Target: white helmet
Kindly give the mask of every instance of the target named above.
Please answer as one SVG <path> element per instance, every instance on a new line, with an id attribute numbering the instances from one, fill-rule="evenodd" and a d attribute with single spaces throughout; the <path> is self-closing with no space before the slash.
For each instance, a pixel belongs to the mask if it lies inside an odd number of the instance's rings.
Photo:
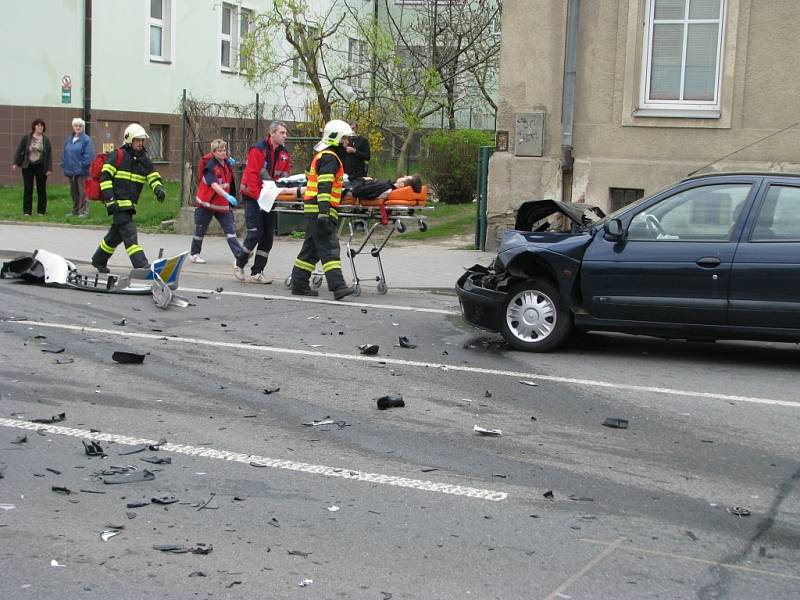
<path id="1" fill-rule="evenodd" d="M 133 123 L 128 126 L 124 131 L 123 142 L 125 144 L 131 144 L 134 139 L 149 139 L 148 135 L 144 128 L 138 123 Z"/>
<path id="2" fill-rule="evenodd" d="M 324 126 L 322 139 L 316 145 L 314 150 L 318 152 L 327 147 L 339 145 L 343 137 L 351 137 L 356 136 L 350 125 L 346 122 L 342 120 L 331 120 Z"/>

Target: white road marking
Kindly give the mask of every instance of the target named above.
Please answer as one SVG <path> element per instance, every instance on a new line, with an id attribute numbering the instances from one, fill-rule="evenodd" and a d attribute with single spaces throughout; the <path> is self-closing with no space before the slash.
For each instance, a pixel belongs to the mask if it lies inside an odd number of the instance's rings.
<path id="1" fill-rule="evenodd" d="M 747 396 L 733 395 L 701 391 L 617 383 L 598 380 L 583 379 L 467 366 L 360 355 L 356 355 L 239 343 L 215 341 L 195 338 L 113 330 L 75 325 L 24 320 L 10 320 L 5 323 L 110 335 L 116 337 L 145 339 L 214 347 L 239 349 L 251 352 L 297 355 L 370 363 L 377 363 L 455 371 L 531 380 L 545 381 L 591 387 L 598 387 L 630 391 L 661 394 L 685 397 L 692 397 L 794 408 L 800 408 L 800 401 L 793 401 Z"/>
<path id="2" fill-rule="evenodd" d="M 492 501 L 502 501 L 507 499 L 508 494 L 504 492 L 435 482 L 361 471 L 273 458 L 252 454 L 248 454 L 181 444 L 167 443 L 159 446 L 161 450 L 189 456 L 196 456 L 220 460 L 225 460 L 273 468 L 364 482 L 381 484 Z M 132 437 L 109 433 L 97 432 L 55 425 L 34 423 L 26 421 L 4 418 L 0 418 L 0 426 L 36 431 L 43 430 L 53 434 L 117 443 L 127 445 L 158 444 L 156 440 Z"/>
<path id="3" fill-rule="evenodd" d="M 348 306 L 399 311 L 416 312 L 450 315 L 460 315 L 460 312 L 451 310 L 408 306 L 375 304 L 355 302 L 351 300 L 345 302 L 322 298 L 265 294 L 230 291 L 217 292 L 213 290 L 180 287 L 178 292 L 185 292 L 207 294 L 215 294 L 262 299 L 271 299 L 285 301 L 290 300 L 290 301 L 343 306 Z"/>

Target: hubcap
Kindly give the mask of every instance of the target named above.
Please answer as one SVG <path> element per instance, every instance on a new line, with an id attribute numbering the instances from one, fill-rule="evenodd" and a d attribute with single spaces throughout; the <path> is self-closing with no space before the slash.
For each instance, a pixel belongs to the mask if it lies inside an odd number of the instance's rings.
<path id="1" fill-rule="evenodd" d="M 509 329 L 515 337 L 526 342 L 540 342 L 550 335 L 555 327 L 557 315 L 554 303 L 548 296 L 539 291 L 533 290 L 525 290 L 515 295 L 509 303 L 506 312 L 506 321 Z"/>

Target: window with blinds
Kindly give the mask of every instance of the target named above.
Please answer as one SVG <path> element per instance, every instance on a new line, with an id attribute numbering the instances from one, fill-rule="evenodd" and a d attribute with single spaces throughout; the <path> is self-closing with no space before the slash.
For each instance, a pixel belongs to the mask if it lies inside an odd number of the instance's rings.
<path id="1" fill-rule="evenodd" d="M 642 108 L 669 108 L 703 110 L 715 110 L 719 108 L 720 76 L 722 61 L 722 45 L 724 28 L 725 0 L 647 0 L 646 24 L 643 67 Z"/>

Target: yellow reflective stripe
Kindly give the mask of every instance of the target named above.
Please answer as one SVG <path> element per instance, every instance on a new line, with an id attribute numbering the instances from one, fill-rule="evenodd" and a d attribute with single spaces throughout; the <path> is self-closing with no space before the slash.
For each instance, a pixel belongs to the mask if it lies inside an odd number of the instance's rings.
<path id="1" fill-rule="evenodd" d="M 310 180 L 307 184 L 307 190 L 311 190 L 316 191 L 318 187 L 316 181 L 311 182 Z"/>
<path id="2" fill-rule="evenodd" d="M 131 172 L 130 180 L 136 183 L 139 183 L 144 184 L 146 180 L 144 176 L 138 174 L 132 173 Z"/>
<path id="3" fill-rule="evenodd" d="M 156 171 L 154 171 L 147 176 L 147 181 L 152 183 L 152 181 L 156 179 L 160 179 L 160 174 Z"/>
<path id="4" fill-rule="evenodd" d="M 143 252 L 143 248 L 139 245 L 137 244 L 133 244 L 135 245 L 132 245 L 126 249 L 128 256 L 132 256 L 134 254 L 138 252 Z"/>
<path id="5" fill-rule="evenodd" d="M 338 219 L 338 213 L 336 209 L 331 206 L 329 210 L 329 214 L 332 218 L 337 219 Z"/>
<path id="6" fill-rule="evenodd" d="M 100 189 L 103 190 L 111 189 L 113 186 L 113 181 L 109 180 L 105 180 L 107 181 L 102 181 L 100 184 Z"/>
<path id="7" fill-rule="evenodd" d="M 105 242 L 105 240 L 101 240 L 99 246 L 102 251 L 110 255 L 114 253 L 115 249 L 116 248 L 112 247 Z"/>
<path id="8" fill-rule="evenodd" d="M 335 174 L 325 174 L 318 176 L 317 181 L 319 183 L 330 182 L 334 182 L 335 178 Z"/>
<path id="9" fill-rule="evenodd" d="M 342 265 L 340 260 L 328 261 L 330 262 L 323 263 L 322 267 L 324 272 L 326 273 L 334 269 L 341 269 Z"/>
<path id="10" fill-rule="evenodd" d="M 318 213 L 319 209 L 318 205 L 311 203 L 305 203 L 304 206 L 304 213 Z"/>
<path id="11" fill-rule="evenodd" d="M 317 201 L 320 202 L 330 202 L 331 195 L 328 193 L 319 193 L 317 196 Z"/>
<path id="12" fill-rule="evenodd" d="M 308 271 L 313 273 L 314 269 L 314 264 L 304 261 L 303 261 L 296 257 L 294 264 L 297 268 L 303 270 Z"/>
<path id="13" fill-rule="evenodd" d="M 130 200 L 126 200 L 122 199 L 124 200 L 118 200 L 116 201 L 118 206 L 121 207 L 129 207 L 133 206 L 133 202 Z"/>
<path id="14" fill-rule="evenodd" d="M 101 172 L 105 172 L 109 173 L 112 177 L 116 174 L 117 170 L 117 168 L 112 164 L 104 164 L 104 165 L 101 170 Z"/>

